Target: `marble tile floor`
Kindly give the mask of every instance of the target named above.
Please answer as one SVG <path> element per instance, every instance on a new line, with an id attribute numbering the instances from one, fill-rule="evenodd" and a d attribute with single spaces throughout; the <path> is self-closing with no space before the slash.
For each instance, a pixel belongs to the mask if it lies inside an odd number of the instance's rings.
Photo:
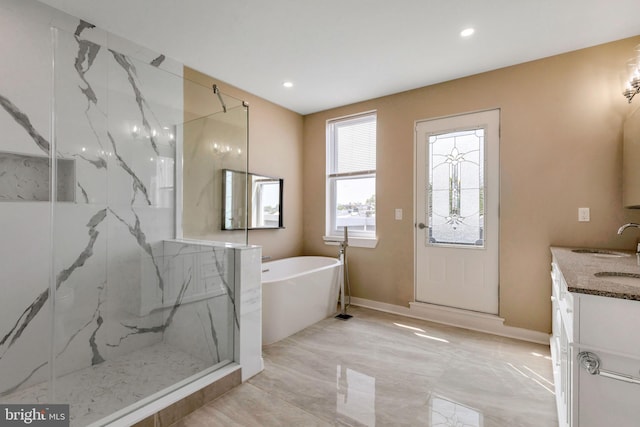
<path id="1" fill-rule="evenodd" d="M 176 423 L 174 427 L 225 426 L 369 426 L 543 427 L 558 426 L 553 390 L 551 360 L 548 346 L 519 341 L 351 306 L 352 319 L 345 321 L 332 318 L 326 319 L 288 338 L 264 348 L 265 370 L 248 381 Z"/>
<path id="2" fill-rule="evenodd" d="M 113 360 L 108 360 L 98 365 L 78 370 L 59 378 L 56 383 L 56 400 L 61 403 L 70 403 L 71 426 L 85 426 L 149 396 L 210 367 L 211 365 L 167 344 L 160 343 L 130 353 Z M 46 382 L 13 393 L 0 399 L 4 403 L 44 403 L 48 401 Z"/>

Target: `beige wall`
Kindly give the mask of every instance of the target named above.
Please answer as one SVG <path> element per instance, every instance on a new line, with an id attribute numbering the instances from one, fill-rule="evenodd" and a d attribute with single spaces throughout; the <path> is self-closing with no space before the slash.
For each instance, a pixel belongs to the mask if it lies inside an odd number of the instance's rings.
<path id="1" fill-rule="evenodd" d="M 249 243 L 263 246 L 263 255 L 270 256 L 274 259 L 299 255 L 302 251 L 303 216 L 302 211 L 303 153 L 303 117 L 298 114 L 244 91 L 189 68 L 185 67 L 184 72 L 185 78 L 209 87 L 215 82 L 223 93 L 245 101 L 249 103 L 249 172 L 282 178 L 284 179 L 284 229 L 268 230 L 249 230 Z M 190 223 L 196 234 L 206 237 L 215 232 L 212 227 L 221 228 L 219 223 L 213 224 L 204 213 L 200 218 L 191 218 Z M 190 110 L 188 97 L 185 101 L 185 109 Z M 217 102 L 212 93 L 210 102 Z M 187 154 L 185 149 L 185 159 Z"/>
<path id="2" fill-rule="evenodd" d="M 621 92 L 620 76 L 640 39 L 636 37 L 611 43 L 310 115 L 304 118 L 304 253 L 334 255 L 336 250 L 322 243 L 325 219 L 325 124 L 327 119 L 375 109 L 378 113 L 377 223 L 379 242 L 377 249 L 350 248 L 350 275 L 353 296 L 405 306 L 413 299 L 413 190 L 414 122 L 418 120 L 492 108 L 501 108 L 501 139 L 500 302 L 500 313 L 508 325 L 550 332 L 550 245 L 633 249 L 638 232 L 627 232 L 623 237 L 616 235 L 617 227 L 630 220 L 640 221 L 640 212 L 622 209 L 621 181 L 623 120 L 629 108 Z M 591 223 L 577 222 L 577 207 L 591 207 Z M 394 208 L 404 209 L 404 220 L 394 221 Z"/>

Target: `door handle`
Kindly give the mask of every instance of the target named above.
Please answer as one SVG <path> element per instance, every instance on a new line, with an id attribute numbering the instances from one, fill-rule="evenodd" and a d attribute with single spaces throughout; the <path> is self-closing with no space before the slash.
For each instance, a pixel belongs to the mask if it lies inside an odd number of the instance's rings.
<path id="1" fill-rule="evenodd" d="M 425 224 L 421 222 L 421 223 L 418 224 L 418 228 L 421 229 L 425 229 L 426 227 L 426 225 Z"/>

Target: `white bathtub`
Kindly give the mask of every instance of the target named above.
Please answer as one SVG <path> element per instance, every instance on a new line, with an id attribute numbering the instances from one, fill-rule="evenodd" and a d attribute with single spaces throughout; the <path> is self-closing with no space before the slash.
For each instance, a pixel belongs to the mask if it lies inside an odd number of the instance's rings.
<path id="1" fill-rule="evenodd" d="M 335 258 L 312 256 L 302 256 L 267 262 L 262 264 L 262 339 L 263 345 L 274 343 L 336 313 L 341 273 L 341 262 Z"/>

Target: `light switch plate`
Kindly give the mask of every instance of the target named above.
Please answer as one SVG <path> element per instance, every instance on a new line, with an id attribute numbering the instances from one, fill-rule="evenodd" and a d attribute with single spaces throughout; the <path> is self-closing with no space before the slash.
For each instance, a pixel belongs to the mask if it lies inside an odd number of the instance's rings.
<path id="1" fill-rule="evenodd" d="M 587 207 L 581 207 L 583 208 L 578 208 L 578 221 L 581 222 L 589 222 L 590 220 L 590 209 Z"/>
<path id="2" fill-rule="evenodd" d="M 395 211 L 395 220 L 402 220 L 403 216 L 403 209 L 399 208 L 396 208 Z"/>

